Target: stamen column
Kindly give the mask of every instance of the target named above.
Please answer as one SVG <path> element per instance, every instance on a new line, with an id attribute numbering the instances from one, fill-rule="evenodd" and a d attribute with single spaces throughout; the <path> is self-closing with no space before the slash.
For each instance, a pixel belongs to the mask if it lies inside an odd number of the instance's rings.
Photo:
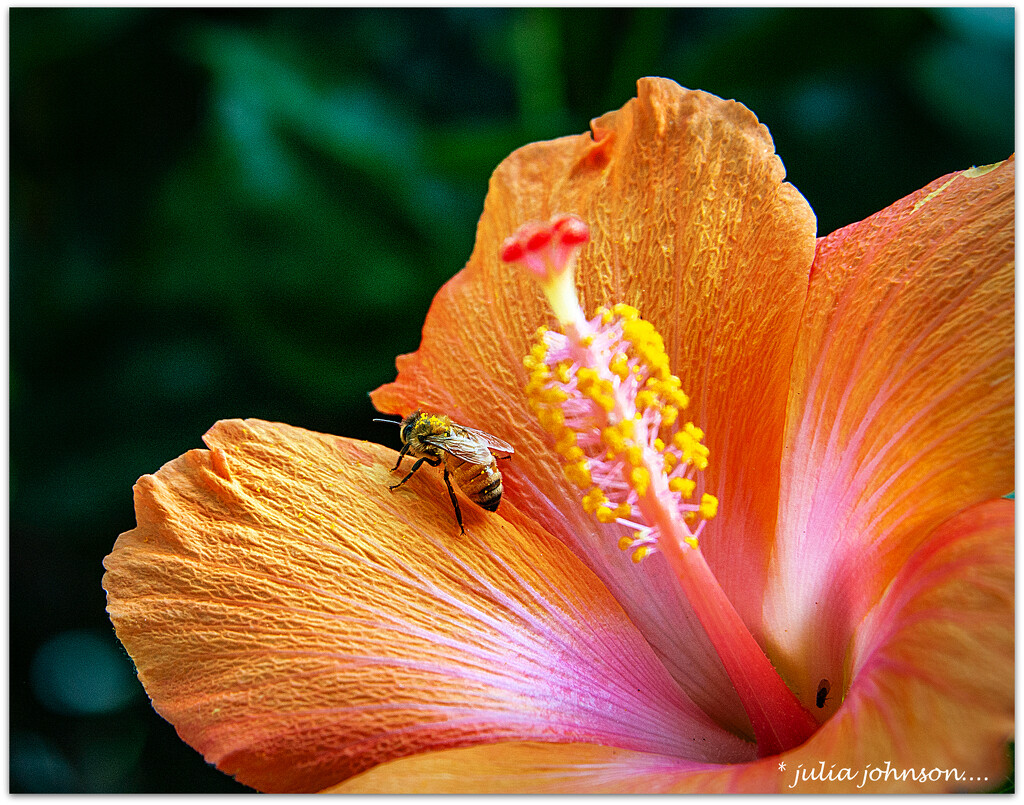
<path id="1" fill-rule="evenodd" d="M 553 436 L 556 448 L 565 460 L 565 475 L 583 490 L 582 506 L 615 534 L 620 548 L 631 551 L 635 563 L 657 552 L 663 553 L 720 657 L 751 720 L 761 756 L 775 754 L 804 742 L 818 726 L 783 682 L 721 588 L 698 547 L 698 538 L 717 509 L 718 501 L 706 492 L 691 501 L 703 481 L 698 473 L 706 467 L 709 454 L 700 429 L 691 422 L 679 423 L 679 413 L 689 405 L 678 378 L 671 374 L 662 339 L 652 325 L 626 304 L 600 310 L 588 321 L 576 296 L 574 270 L 576 253 L 589 239 L 589 228 L 575 216 L 559 216 L 546 224 L 527 224 L 503 244 L 501 258 L 529 269 L 539 280 L 563 331 L 541 330 L 536 346 L 523 361 L 531 376 L 525 391 L 542 425 Z"/>

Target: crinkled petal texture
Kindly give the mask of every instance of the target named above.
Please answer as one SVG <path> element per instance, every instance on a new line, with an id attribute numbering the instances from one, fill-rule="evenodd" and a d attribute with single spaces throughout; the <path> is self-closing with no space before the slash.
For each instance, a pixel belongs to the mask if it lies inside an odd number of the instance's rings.
<path id="1" fill-rule="evenodd" d="M 364 773 L 337 788 L 345 792 L 558 793 L 776 792 L 827 793 L 974 791 L 993 789 L 1004 779 L 1009 766 L 1004 749 L 1013 732 L 1014 590 L 1013 503 L 1003 500 L 984 503 L 942 524 L 903 564 L 889 588 L 857 630 L 849 658 L 852 683 L 839 710 L 804 745 L 782 755 L 734 766 L 699 765 L 670 757 L 594 745 L 517 743 L 492 745 L 430 753 L 392 762 Z M 842 685 L 833 684 L 833 696 L 843 699 Z"/>
<path id="2" fill-rule="evenodd" d="M 462 500 L 468 533 L 460 537 L 443 482 L 426 467 L 400 491 L 388 492 L 396 453 L 382 447 L 255 420 L 219 422 L 204 438 L 211 450 L 192 450 L 136 485 L 137 528 L 122 535 L 105 561 L 108 612 L 156 709 L 208 760 L 246 784 L 267 791 L 316 791 L 332 786 L 377 764 L 421 752 L 499 741 L 563 741 L 602 744 L 698 761 L 750 759 L 754 748 L 718 727 L 688 699 L 603 585 L 566 547 L 508 505 L 499 517 Z"/>
<path id="3" fill-rule="evenodd" d="M 814 251 L 815 219 L 804 199 L 787 183 L 767 129 L 743 106 L 660 79 L 643 79 L 636 99 L 592 123 L 592 133 L 526 146 L 506 159 L 494 173 L 469 265 L 439 292 L 428 315 L 419 352 L 398 358 L 398 380 L 374 392 L 374 402 L 381 411 L 404 414 L 420 406 L 437 409 L 511 442 L 518 452 L 505 468 L 507 497 L 583 557 L 603 579 L 691 697 L 729 729 L 741 732 L 750 728 L 734 691 L 661 555 L 635 566 L 605 531 L 575 503 L 582 493 L 562 476 L 555 452 L 531 413 L 522 392 L 527 378 L 521 362 L 539 325 L 553 323 L 547 304 L 533 279 L 498 261 L 501 241 L 529 220 L 546 220 L 554 213 L 575 213 L 590 225 L 592 240 L 579 256 L 578 291 L 588 314 L 599 305 L 625 302 L 636 306 L 663 333 L 672 365 L 693 403 L 685 415 L 706 431 L 712 465 L 704 477 L 722 504 L 702 543 L 712 569 L 756 636 L 761 626 L 761 603 L 777 509 L 779 472 L 790 366 Z"/>
<path id="4" fill-rule="evenodd" d="M 1014 488 L 1014 159 L 999 165 L 948 175 L 866 220 L 838 231 L 820 241 L 796 354 L 783 465 L 779 528 L 765 605 L 766 641 L 773 661 L 808 707 L 813 706 L 820 679 L 850 680 L 851 635 L 916 548 L 944 521 L 969 506 L 1007 494 Z"/>

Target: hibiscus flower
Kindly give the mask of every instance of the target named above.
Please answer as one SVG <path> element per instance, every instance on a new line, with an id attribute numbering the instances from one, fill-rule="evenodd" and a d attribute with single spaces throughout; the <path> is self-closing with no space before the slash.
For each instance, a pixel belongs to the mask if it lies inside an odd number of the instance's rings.
<path id="1" fill-rule="evenodd" d="M 907 791 L 992 789 L 1003 778 L 1013 726 L 1013 501 L 1003 499 L 1013 484 L 1013 160 L 950 174 L 866 220 L 816 240 L 814 213 L 785 177 L 767 131 L 745 107 L 661 79 L 644 79 L 635 100 L 593 122 L 590 133 L 522 147 L 495 170 L 469 264 L 436 295 L 418 352 L 398 358 L 398 378 L 372 395 L 382 413 L 439 412 L 515 446 L 501 466 L 505 496 L 494 514 L 459 496 L 466 532 L 461 535 L 441 472 L 424 467 L 397 491 L 396 452 L 378 445 L 255 420 L 220 421 L 203 437 L 209 450 L 191 450 L 134 487 L 138 527 L 120 536 L 105 564 L 108 612 L 158 712 L 217 768 L 262 791 L 436 792 Z"/>

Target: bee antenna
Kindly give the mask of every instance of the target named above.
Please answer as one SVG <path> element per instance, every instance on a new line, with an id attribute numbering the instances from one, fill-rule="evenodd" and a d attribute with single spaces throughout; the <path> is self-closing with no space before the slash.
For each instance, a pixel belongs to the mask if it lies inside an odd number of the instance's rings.
<path id="1" fill-rule="evenodd" d="M 393 424 L 401 424 L 401 420 L 393 420 L 387 419 L 375 418 L 371 421 L 377 422 L 381 422 Z"/>

